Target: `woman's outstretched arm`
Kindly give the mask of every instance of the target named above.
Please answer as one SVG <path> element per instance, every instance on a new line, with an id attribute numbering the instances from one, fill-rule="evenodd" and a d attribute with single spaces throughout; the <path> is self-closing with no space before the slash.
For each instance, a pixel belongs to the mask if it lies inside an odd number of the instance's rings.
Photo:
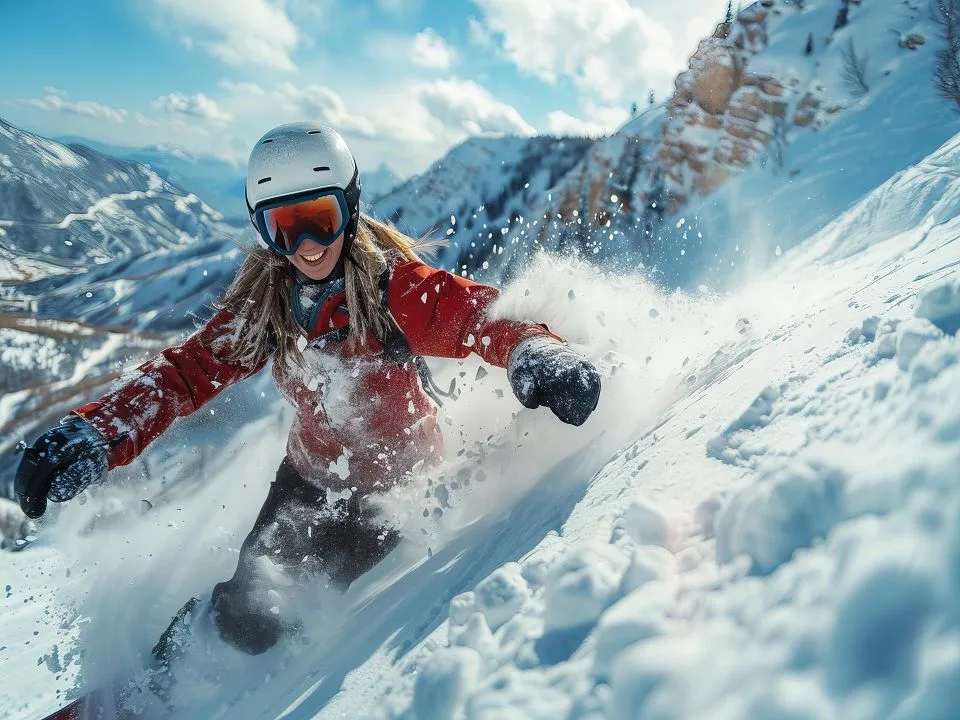
<path id="1" fill-rule="evenodd" d="M 67 501 L 104 476 L 107 470 L 131 462 L 178 417 L 192 413 L 230 384 L 255 373 L 265 365 L 267 357 L 250 368 L 229 360 L 239 326 L 230 312 L 221 310 L 198 332 L 179 345 L 167 349 L 137 368 L 136 372 L 99 400 L 80 407 L 58 425 L 42 434 L 24 453 L 15 477 L 15 491 L 22 510 L 31 518 L 44 515 L 48 499 L 57 502 Z"/>
<path id="2" fill-rule="evenodd" d="M 177 417 L 189 415 L 214 397 L 227 386 L 254 374 L 264 367 L 268 357 L 250 368 L 229 360 L 240 324 L 228 310 L 220 310 L 197 332 L 180 344 L 166 349 L 137 368 L 135 375 L 98 400 L 82 406 L 72 412 L 94 427 L 107 443 L 109 469 L 127 464 L 139 455 L 147 445 L 161 435 Z"/>
<path id="3" fill-rule="evenodd" d="M 549 407 L 561 421 L 574 425 L 582 425 L 597 407 L 601 388 L 600 374 L 589 360 L 570 348 L 544 325 L 508 319 L 490 319 L 489 312 L 499 293 L 496 289 L 417 262 L 405 262 L 396 264 L 389 288 L 389 306 L 414 353 L 427 356 L 463 358 L 473 351 L 490 364 L 505 368 L 512 388 L 519 401 L 527 408 Z"/>

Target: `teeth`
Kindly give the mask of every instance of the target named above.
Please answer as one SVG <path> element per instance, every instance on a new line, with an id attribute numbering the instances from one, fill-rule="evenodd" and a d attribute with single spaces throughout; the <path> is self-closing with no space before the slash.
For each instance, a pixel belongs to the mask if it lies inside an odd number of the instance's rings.
<path id="1" fill-rule="evenodd" d="M 321 258 L 326 251 L 325 250 L 315 255 L 305 256 L 303 258 L 309 262 L 315 262 Z"/>

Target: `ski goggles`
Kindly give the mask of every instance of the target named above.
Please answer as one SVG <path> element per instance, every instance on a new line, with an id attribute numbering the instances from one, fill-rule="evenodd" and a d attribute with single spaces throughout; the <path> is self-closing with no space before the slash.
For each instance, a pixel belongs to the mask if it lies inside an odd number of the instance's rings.
<path id="1" fill-rule="evenodd" d="M 332 245 L 344 231 L 350 219 L 349 211 L 344 193 L 338 187 L 303 195 L 295 196 L 265 203 L 254 211 L 254 223 L 265 243 L 274 251 L 285 256 L 294 255 L 303 241 L 309 239 L 325 247 Z"/>

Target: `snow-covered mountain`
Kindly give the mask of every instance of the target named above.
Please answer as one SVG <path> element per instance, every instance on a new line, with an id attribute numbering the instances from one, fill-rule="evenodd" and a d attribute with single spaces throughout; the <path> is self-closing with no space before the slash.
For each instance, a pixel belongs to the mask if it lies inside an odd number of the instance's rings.
<path id="1" fill-rule="evenodd" d="M 188 188 L 206 203 L 220 212 L 228 219 L 246 221 L 247 213 L 244 197 L 244 169 L 237 165 L 218 158 L 190 153 L 179 147 L 158 145 L 137 148 L 105 143 L 78 136 L 63 136 L 55 139 L 65 144 L 87 146 L 107 155 L 147 165 L 161 177 L 177 187 Z"/>
<path id="2" fill-rule="evenodd" d="M 578 164 L 593 144 L 590 139 L 542 137 L 527 138 L 515 137 L 492 138 L 475 136 L 454 148 L 428 171 L 407 181 L 372 204 L 370 208 L 377 216 L 395 223 L 403 230 L 417 237 L 429 236 L 448 240 L 449 246 L 438 253 L 438 257 L 445 267 L 459 271 L 465 266 L 470 273 L 480 268 L 484 258 L 503 252 L 502 230 L 520 225 L 540 199 Z"/>
<path id="3" fill-rule="evenodd" d="M 112 158 L 85 147 L 70 147 L 33 135 L 0 120 L 0 279 L 7 281 L 74 271 L 119 258 L 130 257 L 161 248 L 170 249 L 198 241 L 228 240 L 233 230 L 222 222 L 222 216 L 193 195 L 174 187 L 144 165 Z"/>
<path id="4" fill-rule="evenodd" d="M 383 161 L 374 171 L 361 171 L 362 191 L 364 202 L 368 204 L 375 202 L 381 197 L 387 194 L 402 183 L 402 179 Z"/>
<path id="5" fill-rule="evenodd" d="M 891 175 L 925 157 L 960 130 L 956 103 L 939 96 L 934 80 L 938 52 L 947 48 L 929 2 L 763 1 L 745 10 L 725 38 L 703 42 L 690 66 L 696 69 L 678 79 L 678 91 L 668 112 L 675 118 L 665 128 L 674 150 L 687 142 L 691 154 L 668 163 L 668 193 L 677 202 L 660 231 L 660 263 L 666 283 L 730 282 L 767 264 L 781 252 L 817 231 Z M 704 75 L 716 78 L 715 112 L 709 113 L 690 100 Z M 715 191 L 705 194 L 696 188 L 709 176 Z M 722 101 L 732 87 L 724 110 Z"/>

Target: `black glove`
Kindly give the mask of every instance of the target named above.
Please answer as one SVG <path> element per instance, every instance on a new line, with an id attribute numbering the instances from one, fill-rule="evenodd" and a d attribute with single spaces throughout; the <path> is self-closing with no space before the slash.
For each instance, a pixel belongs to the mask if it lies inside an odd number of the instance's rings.
<path id="1" fill-rule="evenodd" d="M 102 478 L 108 469 L 107 443 L 91 425 L 78 416 L 70 416 L 61 420 L 60 425 L 46 432 L 37 439 L 31 448 L 26 449 L 15 477 L 15 492 L 22 510 L 29 518 L 37 518 L 43 515 L 46 509 L 47 499 L 58 502 L 69 500 L 85 489 L 90 483 Z"/>
<path id="2" fill-rule="evenodd" d="M 519 400 L 525 407 L 533 409 L 543 405 L 549 407 L 562 422 L 577 426 L 582 425 L 597 406 L 601 388 L 600 376 L 595 366 L 587 359 L 567 346 L 549 338 L 535 337 L 522 341 L 511 355 L 507 372 L 512 389 Z"/>

